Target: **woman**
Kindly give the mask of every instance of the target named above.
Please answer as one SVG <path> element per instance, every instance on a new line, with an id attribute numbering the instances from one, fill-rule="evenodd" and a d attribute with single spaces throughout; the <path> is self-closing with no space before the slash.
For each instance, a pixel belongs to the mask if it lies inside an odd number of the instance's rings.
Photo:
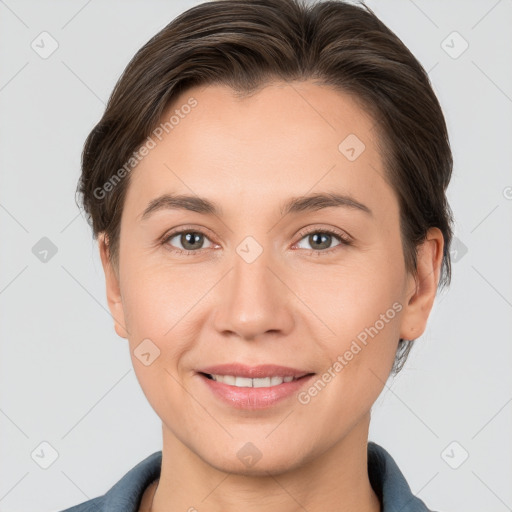
<path id="1" fill-rule="evenodd" d="M 423 334 L 438 288 L 450 282 L 451 211 L 445 194 L 451 176 L 452 158 L 443 114 L 423 68 L 400 40 L 367 8 L 338 1 L 310 4 L 296 0 L 220 0 L 196 5 L 173 20 L 136 54 L 117 83 L 103 116 L 85 142 L 79 191 L 98 243 L 106 279 L 107 298 L 117 334 L 127 339 L 136 375 L 149 402 L 162 420 L 163 448 L 137 465 L 104 495 L 71 508 L 67 511 L 234 511 L 357 510 L 361 512 L 429 511 L 424 502 L 414 495 L 389 452 L 367 439 L 372 408 L 390 374 L 400 372 L 414 340 Z"/>

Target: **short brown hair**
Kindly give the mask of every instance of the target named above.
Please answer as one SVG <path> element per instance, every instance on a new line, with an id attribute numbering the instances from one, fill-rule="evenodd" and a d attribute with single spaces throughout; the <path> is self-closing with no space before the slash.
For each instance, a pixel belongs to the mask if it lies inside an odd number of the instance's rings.
<path id="1" fill-rule="evenodd" d="M 400 229 L 407 272 L 415 273 L 417 260 L 417 245 L 424 241 L 429 227 L 439 227 L 444 237 L 444 249 L 439 287 L 451 283 L 450 247 L 453 217 L 446 195 L 453 165 L 447 130 L 442 111 L 425 70 L 398 37 L 378 19 L 370 8 L 337 1 L 308 2 L 304 0 L 214 0 L 197 5 L 180 14 L 151 39 L 136 53 L 117 82 L 101 119 L 88 136 L 82 154 L 82 172 L 77 191 L 81 194 L 83 206 L 96 238 L 103 231 L 108 241 L 109 256 L 114 268 L 118 269 L 120 222 L 124 199 L 130 180 L 129 174 L 106 193 L 104 188 L 155 128 L 166 108 L 178 94 L 195 85 L 223 84 L 229 86 L 240 96 L 251 94 L 273 80 L 290 81 L 313 79 L 320 85 L 329 85 L 354 97 L 376 122 L 380 150 L 386 169 L 386 178 L 397 195 L 400 211 Z M 400 339 L 393 370 L 395 374 L 401 370 L 414 340 Z"/>

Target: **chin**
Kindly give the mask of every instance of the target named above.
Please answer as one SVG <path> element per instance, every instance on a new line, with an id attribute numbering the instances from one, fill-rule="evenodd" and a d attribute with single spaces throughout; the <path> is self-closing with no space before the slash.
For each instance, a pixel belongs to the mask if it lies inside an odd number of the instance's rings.
<path id="1" fill-rule="evenodd" d="M 246 451 L 240 450 L 234 452 L 232 457 L 228 457 L 225 452 L 217 457 L 216 455 L 209 457 L 202 457 L 205 462 L 219 471 L 244 476 L 261 476 L 278 475 L 292 470 L 300 466 L 301 460 L 296 458 L 296 452 L 291 446 L 289 453 L 274 453 L 266 458 L 264 453 L 258 456 L 254 450 L 254 457 L 251 461 L 250 455 L 246 455 L 252 450 L 246 448 Z"/>

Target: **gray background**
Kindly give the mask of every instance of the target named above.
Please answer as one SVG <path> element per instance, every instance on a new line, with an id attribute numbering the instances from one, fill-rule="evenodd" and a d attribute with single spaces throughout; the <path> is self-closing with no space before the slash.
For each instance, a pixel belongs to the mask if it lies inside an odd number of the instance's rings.
<path id="1" fill-rule="evenodd" d="M 79 160 L 84 139 L 101 115 L 114 83 L 136 50 L 180 12 L 200 2 L 194 1 L 0 1 L 0 243 L 0 512 L 56 511 L 102 494 L 138 462 L 161 447 L 160 420 L 148 404 L 132 370 L 126 341 L 116 336 L 107 307 L 101 262 L 87 223 L 75 204 L 74 194 L 79 172 Z M 512 510 L 512 384 L 511 368 L 512 281 L 511 276 L 512 176 L 512 87 L 511 44 L 512 0 L 449 1 L 389 0 L 367 2 L 385 23 L 399 35 L 428 71 L 448 121 L 455 163 L 449 198 L 456 217 L 453 285 L 437 298 L 426 333 L 419 339 L 401 375 L 388 381 L 373 409 L 370 439 L 382 444 L 394 457 L 414 491 L 434 510 L 457 512 Z M 45 30 L 59 45 L 53 54 L 44 59 L 30 45 Z M 46 236 L 58 250 L 43 263 L 32 250 Z M 464 41 L 451 33 L 456 30 L 470 46 L 459 56 Z"/>

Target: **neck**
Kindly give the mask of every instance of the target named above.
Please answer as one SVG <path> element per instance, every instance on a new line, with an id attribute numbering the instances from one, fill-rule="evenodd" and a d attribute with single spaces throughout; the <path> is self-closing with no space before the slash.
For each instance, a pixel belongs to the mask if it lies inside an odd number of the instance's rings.
<path id="1" fill-rule="evenodd" d="M 242 510 L 249 512 L 285 512 L 331 510 L 338 512 L 356 511 L 361 512 L 381 512 L 380 501 L 370 485 L 367 467 L 367 450 L 369 414 L 357 425 L 344 438 L 324 452 L 314 457 L 310 457 L 279 471 L 268 470 L 256 475 L 223 471 L 207 463 L 176 438 L 173 433 L 163 426 L 163 446 L 161 475 L 152 500 L 151 512 L 164 512 L 204 510 L 210 512 L 232 512 Z"/>

